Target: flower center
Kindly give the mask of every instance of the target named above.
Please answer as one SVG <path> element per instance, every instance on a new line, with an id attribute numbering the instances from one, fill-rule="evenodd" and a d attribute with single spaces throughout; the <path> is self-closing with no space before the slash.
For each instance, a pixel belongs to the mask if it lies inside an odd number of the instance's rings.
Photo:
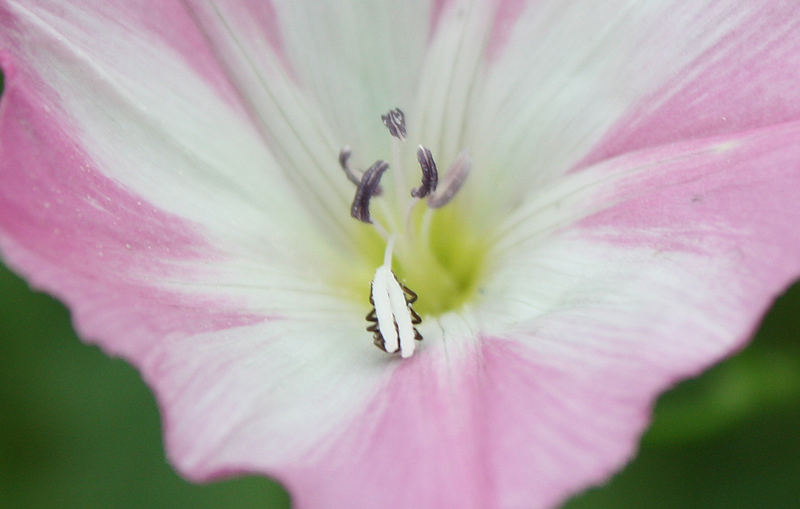
<path id="1" fill-rule="evenodd" d="M 378 254 L 377 246 L 383 246 L 383 264 L 379 266 L 372 281 L 370 299 L 375 309 L 366 317 L 373 324 L 367 329 L 374 333 L 375 344 L 388 352 L 400 351 L 403 358 L 412 355 L 415 341 L 422 338 L 413 326 L 420 321 L 417 312 L 423 315 L 437 315 L 461 308 L 477 291 L 477 284 L 487 249 L 484 243 L 460 219 L 457 208 L 445 206 L 451 202 L 463 185 L 471 168 L 471 157 L 465 152 L 459 154 L 441 179 L 432 152 L 423 146 L 418 147 L 416 156 L 421 172 L 421 184 L 414 188 L 407 188 L 400 161 L 401 143 L 406 138 L 405 117 L 401 110 L 395 109 L 381 117 L 392 136 L 393 178 L 385 191 L 380 183 L 390 164 L 380 159 L 363 173 L 350 166 L 350 148 L 345 146 L 340 153 L 339 162 L 348 177 L 357 187 L 351 210 L 352 217 L 375 228 L 365 235 L 368 252 Z"/>
<path id="2" fill-rule="evenodd" d="M 399 238 L 394 267 L 396 275 L 420 296 L 415 308 L 423 315 L 439 315 L 459 309 L 473 297 L 476 292 L 487 250 L 485 243 L 462 221 L 457 209 L 449 208 L 438 210 L 429 215 L 427 210 L 421 209 L 412 214 L 412 224 L 416 233 Z"/>

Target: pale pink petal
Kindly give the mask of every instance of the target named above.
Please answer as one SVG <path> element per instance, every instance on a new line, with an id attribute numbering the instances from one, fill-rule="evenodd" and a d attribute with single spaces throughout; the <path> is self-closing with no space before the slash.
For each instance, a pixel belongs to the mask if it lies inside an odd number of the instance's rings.
<path id="1" fill-rule="evenodd" d="M 604 135 L 601 142 L 578 164 L 583 166 L 624 152 L 690 138 L 741 131 L 800 118 L 800 89 L 796 86 L 800 66 L 800 5 L 794 1 L 778 4 L 766 3 L 756 8 L 728 12 L 740 19 L 721 39 L 691 61 L 684 71 L 673 76 L 652 94 L 637 102 Z"/>
<path id="2" fill-rule="evenodd" d="M 352 145 L 356 162 L 366 167 L 379 157 L 388 158 L 389 143 L 379 115 L 395 107 L 409 108 L 413 103 L 432 9 L 428 2 L 379 2 L 345 1 L 333 3 L 298 2 L 290 0 L 209 2 L 192 0 L 187 3 L 248 102 L 268 142 L 283 166 L 301 172 L 315 174 L 302 185 L 312 188 L 348 188 L 339 180 L 329 183 L 330 178 L 340 176 L 332 164 L 341 146 Z"/>
<path id="3" fill-rule="evenodd" d="M 486 289 L 483 322 L 495 324 L 486 330 L 489 358 L 503 359 L 493 383 L 519 387 L 485 398 L 509 409 L 486 413 L 506 416 L 495 434 L 498 470 L 504 454 L 519 461 L 519 468 L 496 485 L 500 493 L 535 491 L 548 504 L 577 489 L 606 478 L 632 455 L 638 437 L 648 422 L 651 405 L 659 393 L 678 380 L 695 374 L 744 345 L 772 301 L 800 274 L 800 234 L 795 226 L 800 218 L 800 203 L 796 198 L 800 185 L 800 124 L 792 123 L 737 135 L 685 142 L 625 156 L 573 175 L 527 208 L 527 218 L 501 242 L 500 270 Z M 513 408 L 534 414 L 528 424 L 513 428 Z M 541 474 L 528 478 L 532 468 Z M 521 430 L 530 425 L 528 436 Z"/>
<path id="4" fill-rule="evenodd" d="M 165 421 L 165 437 L 169 458 L 183 474 L 194 480 L 206 480 L 241 472 L 269 474 L 290 483 L 294 478 L 286 473 L 299 465 L 313 465 L 315 470 L 310 475 L 322 482 L 332 467 L 316 460 L 321 442 L 338 436 L 349 427 L 353 416 L 364 416 L 368 405 L 384 388 L 397 364 L 388 363 L 384 353 L 374 347 L 363 327 L 363 313 L 343 305 L 326 311 L 315 303 L 310 310 L 296 312 L 294 316 L 202 334 L 169 337 L 138 362 L 146 379 L 156 387 Z"/>
<path id="5" fill-rule="evenodd" d="M 50 115 L 49 121 L 71 126 L 71 136 L 80 136 L 89 156 L 109 177 L 167 211 L 215 225 L 223 236 L 232 233 L 212 202 L 240 219 L 238 227 L 248 229 L 248 234 L 277 228 L 263 224 L 263 220 L 304 223 L 310 211 L 323 232 L 352 233 L 354 227 L 336 212 L 351 200 L 347 182 L 332 187 L 301 206 L 300 191 L 294 184 L 299 173 L 279 166 L 243 107 L 223 101 L 217 87 L 194 69 L 183 55 L 150 34 L 145 23 L 136 24 L 123 7 L 115 22 L 90 2 L 72 3 L 66 8 L 43 2 L 21 6 L 10 2 L 5 9 L 7 48 L 17 58 L 9 64 L 10 84 L 15 77 L 28 83 L 24 93 L 35 94 L 42 114 Z M 334 152 L 331 156 L 330 173 L 339 177 Z M 175 188 L 192 191 L 175 195 Z"/>
<path id="6" fill-rule="evenodd" d="M 488 1 L 454 0 L 443 3 L 440 8 L 435 30 L 431 35 L 424 57 L 423 66 L 418 81 L 414 106 L 409 113 L 411 133 L 418 133 L 419 141 L 431 150 L 440 161 L 452 161 L 464 148 L 464 129 L 471 120 L 472 101 L 478 99 L 475 94 L 484 76 L 484 55 L 495 14 L 496 2 Z"/>
<path id="7" fill-rule="evenodd" d="M 488 51 L 486 79 L 478 82 L 465 128 L 457 124 L 454 136 L 461 136 L 463 148 L 471 148 L 475 167 L 492 170 L 475 172 L 465 193 L 472 194 L 468 213 L 491 224 L 537 187 L 565 172 L 623 152 L 692 137 L 732 132 L 797 118 L 800 111 L 800 93 L 794 79 L 800 72 L 800 6 L 794 2 L 744 2 L 732 0 L 687 2 L 614 0 L 606 2 L 514 1 L 501 1 Z M 478 191 L 489 187 L 494 193 Z"/>
<path id="8" fill-rule="evenodd" d="M 162 209 L 120 181 L 127 176 L 133 181 L 147 172 L 144 165 L 118 159 L 103 169 L 82 142 L 85 136 L 76 118 L 66 113 L 59 93 L 93 103 L 97 109 L 72 112 L 95 118 L 106 127 L 116 127 L 117 133 L 109 132 L 106 144 L 140 145 L 135 132 L 120 133 L 119 119 L 111 109 L 102 109 L 101 89 L 107 98 L 135 108 L 89 60 L 78 43 L 87 43 L 85 32 L 73 46 L 62 44 L 65 31 L 78 35 L 81 22 L 89 26 L 113 22 L 110 11 L 99 10 L 95 18 L 80 18 L 70 27 L 56 27 L 57 18 L 30 1 L 24 6 L 8 3 L 0 6 L 2 58 L 5 80 L 0 127 L 0 218 L 3 252 L 12 265 L 28 274 L 34 283 L 74 303 L 76 319 L 90 338 L 105 337 L 107 350 L 131 355 L 147 350 L 159 335 L 179 330 L 195 331 L 212 330 L 246 319 L 235 314 L 205 312 L 202 297 L 182 295 L 165 287 L 156 290 L 149 282 L 168 277 L 194 279 L 199 266 L 220 256 L 192 221 Z M 224 78 L 199 51 L 183 61 L 208 83 L 210 96 L 226 96 Z M 157 24 L 141 26 L 141 37 L 155 40 L 178 55 L 191 53 Z M 192 41 L 191 23 L 176 18 L 176 26 L 188 41 Z M 119 61 L 119 48 L 108 45 L 105 57 Z M 131 19 L 144 18 L 134 7 L 125 12 Z M 165 14 L 175 14 L 175 9 L 165 7 Z M 133 66 L 134 62 L 122 61 L 119 66 Z M 139 64 L 150 55 L 138 55 Z M 195 42 L 201 42 L 195 30 Z"/>

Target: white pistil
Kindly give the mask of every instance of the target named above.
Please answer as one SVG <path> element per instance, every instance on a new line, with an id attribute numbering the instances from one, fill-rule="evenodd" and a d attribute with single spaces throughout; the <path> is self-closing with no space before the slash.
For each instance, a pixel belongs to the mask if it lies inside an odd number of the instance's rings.
<path id="1" fill-rule="evenodd" d="M 409 358 L 415 351 L 415 341 L 419 336 L 414 327 L 414 318 L 404 290 L 391 269 L 392 259 L 392 253 L 396 237 L 393 235 L 387 244 L 383 264 L 377 269 L 371 285 L 371 295 L 377 322 L 377 331 L 383 342 L 382 347 L 387 353 L 394 353 L 399 350 L 402 358 Z"/>

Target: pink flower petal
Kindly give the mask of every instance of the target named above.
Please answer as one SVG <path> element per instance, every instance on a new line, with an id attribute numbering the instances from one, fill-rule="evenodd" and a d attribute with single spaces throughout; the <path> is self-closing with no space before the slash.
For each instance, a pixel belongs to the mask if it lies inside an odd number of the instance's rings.
<path id="1" fill-rule="evenodd" d="M 456 134 L 463 137 L 463 146 L 471 148 L 475 167 L 503 168 L 496 172 L 477 172 L 471 177 L 473 190 L 494 186 L 497 195 L 474 196 L 470 201 L 476 203 L 471 214 L 490 223 L 508 212 L 495 206 L 501 200 L 512 206 L 524 197 L 499 196 L 512 188 L 522 195 L 571 169 L 580 168 L 620 153 L 687 138 L 732 132 L 797 118 L 800 98 L 794 79 L 800 72 L 799 6 L 793 2 L 774 3 L 706 0 L 691 2 L 614 0 L 605 2 L 520 2 L 509 0 L 502 2 L 490 41 L 485 79 L 479 82 L 466 128 L 458 127 Z"/>
<path id="2" fill-rule="evenodd" d="M 485 291 L 487 301 L 481 323 L 493 323 L 497 329 L 486 331 L 494 356 L 502 357 L 512 366 L 527 363 L 530 376 L 525 384 L 520 371 L 497 369 L 496 384 L 511 376 L 519 390 L 498 391 L 486 400 L 508 405 L 506 412 L 496 407 L 486 415 L 506 416 L 502 430 L 490 434 L 498 439 L 496 449 L 520 459 L 517 470 L 510 466 L 507 479 L 499 476 L 495 485 L 499 493 L 521 492 L 547 505 L 582 487 L 604 480 L 628 458 L 648 419 L 649 408 L 658 394 L 678 380 L 695 374 L 744 345 L 773 299 L 800 274 L 800 235 L 794 226 L 800 218 L 800 202 L 795 198 L 800 187 L 800 123 L 792 123 L 746 133 L 681 143 L 624 156 L 576 174 L 527 209 L 527 220 L 506 236 L 500 269 Z M 528 425 L 511 428 L 513 408 L 533 413 Z M 541 475 L 526 477 L 533 469 Z"/>
<path id="3" fill-rule="evenodd" d="M 78 2 L 62 8 L 42 2 L 21 6 L 10 3 L 0 6 L 2 63 L 6 78 L 0 113 L 0 247 L 10 264 L 30 277 L 34 284 L 64 298 L 72 307 L 78 328 L 87 339 L 100 342 L 109 352 L 140 360 L 154 354 L 155 345 L 166 336 L 185 336 L 253 323 L 296 309 L 298 300 L 311 306 L 315 298 L 331 299 L 317 288 L 325 270 L 342 270 L 335 265 L 341 255 L 320 243 L 320 234 L 305 235 L 319 219 L 328 233 L 352 227 L 344 213 L 337 229 L 333 215 L 321 214 L 313 220 L 258 136 L 212 58 L 201 59 L 202 37 L 194 32 L 199 49 L 192 54 L 157 30 L 161 25 L 133 7 L 119 7 L 118 18 L 111 19 L 105 3 L 102 8 Z M 169 14 L 189 32 L 192 23 L 178 16 L 179 8 L 164 7 L 165 11 L 147 11 L 156 17 Z M 293 293 L 291 298 L 267 289 L 278 287 Z M 319 256 L 332 265 L 318 263 Z"/>
<path id="4" fill-rule="evenodd" d="M 66 118 L 57 92 L 87 98 L 87 66 L 78 45 L 62 49 L 58 28 L 76 35 L 94 23 L 111 23 L 109 10 L 97 12 L 94 19 L 77 17 L 72 27 L 57 27 L 58 19 L 41 10 L 40 5 L 29 2 L 27 6 L 7 5 L 0 7 L 2 52 L 0 58 L 5 74 L 5 90 L 2 98 L 0 126 L 0 223 L 3 233 L 0 243 L 7 258 L 15 267 L 29 274 L 34 283 L 75 304 L 73 310 L 87 338 L 105 338 L 104 347 L 115 353 L 135 355 L 148 350 L 161 333 L 214 330 L 248 318 L 238 314 L 205 312 L 208 298 L 180 294 L 165 287 L 155 289 L 150 282 L 166 277 L 193 279 L 199 266 L 219 256 L 193 223 L 161 209 L 119 182 L 118 175 L 109 175 L 108 168 L 101 168 L 77 141 L 81 136 L 75 122 Z M 192 71 L 202 74 L 217 97 L 233 96 L 223 77 L 199 51 L 191 52 L 184 44 L 195 43 L 202 47 L 198 33 L 174 16 L 180 37 L 170 37 L 166 27 L 148 18 L 151 24 L 142 27 L 143 37 L 156 39 L 176 54 L 183 54 Z M 39 51 L 39 66 L 54 74 L 67 69 L 59 92 L 44 84 L 33 64 L 32 51 Z M 135 19 L 147 18 L 133 6 L 123 14 Z M 50 50 L 60 51 L 61 63 L 45 61 L 52 56 Z M 175 9 L 165 7 L 164 15 L 176 15 Z M 112 118 L 106 118 L 108 126 L 118 123 Z M 96 119 L 103 116 L 94 111 L 91 116 Z M 118 165 L 114 170 L 131 170 Z M 128 140 L 128 144 L 138 144 L 138 140 Z M 24 30 L 25 38 L 16 37 Z"/>
<path id="5" fill-rule="evenodd" d="M 315 462 L 320 442 L 338 436 L 349 427 L 353 416 L 364 415 L 368 404 L 385 385 L 394 367 L 386 362 L 385 355 L 364 339 L 363 317 L 342 307 L 342 312 L 325 312 L 314 306 L 308 312 L 249 326 L 232 326 L 228 330 L 167 338 L 152 354 L 138 362 L 146 379 L 156 387 L 165 421 L 165 438 L 170 459 L 187 478 L 205 480 L 241 472 L 270 474 L 282 480 L 293 479 L 285 473 L 299 465 L 313 463 L 320 473 L 330 467 Z"/>
<path id="6" fill-rule="evenodd" d="M 111 352 L 132 355 L 146 352 L 160 335 L 181 331 L 215 330 L 241 320 L 235 316 L 206 312 L 202 301 L 162 289 L 155 290 L 149 282 L 167 276 L 193 278 L 197 264 L 218 256 L 191 223 L 164 212 L 105 177 L 67 136 L 49 122 L 50 116 L 39 111 L 40 100 L 18 85 L 13 75 L 8 75 L 0 113 L 0 223 L 2 229 L 0 244 L 7 259 L 18 269 L 28 274 L 36 286 L 45 288 L 75 305 L 76 320 L 90 339 L 104 338 L 104 344 Z"/>
<path id="7" fill-rule="evenodd" d="M 800 69 L 800 4 L 792 2 L 759 6 L 754 2 L 754 8 L 727 12 L 737 20 L 734 26 L 725 36 L 692 59 L 686 70 L 673 76 L 655 92 L 639 101 L 619 119 L 580 164 L 582 166 L 629 151 L 690 138 L 741 131 L 800 118 L 800 89 L 795 86 Z"/>
<path id="8" fill-rule="evenodd" d="M 328 161 L 318 161 L 319 154 L 337 153 L 344 144 L 351 144 L 359 151 L 354 156 L 367 158 L 360 164 L 372 163 L 374 157 L 387 157 L 387 142 L 378 115 L 394 107 L 409 107 L 413 102 L 428 33 L 428 22 L 432 6 L 427 2 L 344 4 L 273 0 L 267 4 L 256 0 L 241 0 L 213 3 L 191 0 L 188 4 L 258 118 L 260 126 L 282 164 L 304 174 L 310 166 L 327 167 Z"/>

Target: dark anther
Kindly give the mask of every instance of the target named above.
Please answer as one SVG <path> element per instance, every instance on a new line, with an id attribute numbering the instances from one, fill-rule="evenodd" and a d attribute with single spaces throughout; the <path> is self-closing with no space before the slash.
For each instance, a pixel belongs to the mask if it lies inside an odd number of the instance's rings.
<path id="1" fill-rule="evenodd" d="M 379 184 L 382 174 L 390 167 L 386 161 L 378 160 L 364 173 L 360 180 L 351 208 L 351 216 L 365 223 L 372 223 L 369 211 L 369 205 L 371 197 L 376 195 L 377 191 L 380 189 Z"/>
<path id="2" fill-rule="evenodd" d="M 352 153 L 348 145 L 340 149 L 339 158 L 339 163 L 341 167 L 350 181 L 357 186 L 359 185 L 363 176 L 360 171 L 354 170 L 349 163 L 349 159 Z M 372 194 L 372 196 L 378 196 L 382 193 L 382 189 L 379 185 Z"/>
<path id="3" fill-rule="evenodd" d="M 406 135 L 405 120 L 404 113 L 399 108 L 395 108 L 384 115 L 380 115 L 385 126 L 388 128 L 391 135 L 403 141 L 405 140 Z"/>
<path id="4" fill-rule="evenodd" d="M 429 196 L 427 200 L 428 207 L 435 209 L 442 207 L 452 200 L 463 185 L 470 172 L 472 164 L 472 160 L 467 152 L 463 151 L 457 157 L 443 176 L 439 190 Z"/>
<path id="5" fill-rule="evenodd" d="M 417 198 L 423 198 L 436 190 L 438 182 L 438 172 L 430 150 L 420 145 L 417 151 L 417 156 L 422 172 L 422 179 L 421 186 L 411 190 L 411 196 Z"/>

